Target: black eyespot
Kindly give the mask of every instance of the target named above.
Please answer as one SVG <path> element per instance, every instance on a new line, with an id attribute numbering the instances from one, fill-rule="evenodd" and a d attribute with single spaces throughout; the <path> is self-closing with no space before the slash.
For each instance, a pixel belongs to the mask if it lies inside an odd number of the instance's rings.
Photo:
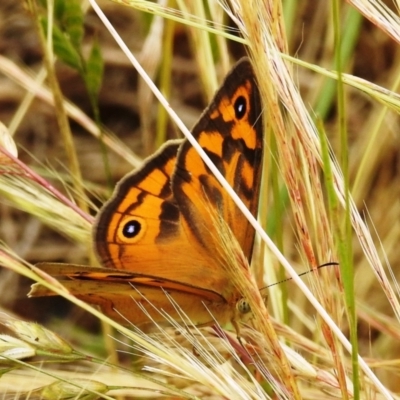
<path id="1" fill-rule="evenodd" d="M 240 96 L 235 100 L 234 107 L 235 113 L 235 117 L 238 119 L 242 119 L 246 113 L 247 109 L 247 103 L 245 97 L 241 96 Z"/>
<path id="2" fill-rule="evenodd" d="M 124 226 L 122 230 L 122 234 L 123 234 L 125 238 L 131 239 L 138 235 L 140 232 L 142 227 L 141 226 L 140 222 L 139 222 L 136 220 L 130 220 L 132 221 L 128 221 Z"/>

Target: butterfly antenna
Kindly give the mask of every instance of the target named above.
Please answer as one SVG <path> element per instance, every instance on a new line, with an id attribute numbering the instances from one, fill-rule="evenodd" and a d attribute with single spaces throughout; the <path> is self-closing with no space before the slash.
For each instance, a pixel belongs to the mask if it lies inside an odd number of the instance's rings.
<path id="1" fill-rule="evenodd" d="M 318 266 L 314 269 L 309 270 L 299 274 L 298 276 L 301 277 L 316 270 L 329 266 L 337 266 L 340 264 L 337 262 L 328 262 Z M 284 283 L 293 279 L 293 278 L 290 277 L 285 279 L 274 283 L 260 289 L 261 290 L 280 284 Z"/>

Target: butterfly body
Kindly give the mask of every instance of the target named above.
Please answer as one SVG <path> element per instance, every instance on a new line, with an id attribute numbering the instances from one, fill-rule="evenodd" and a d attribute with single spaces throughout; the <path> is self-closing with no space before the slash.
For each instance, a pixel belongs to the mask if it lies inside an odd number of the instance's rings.
<path id="1" fill-rule="evenodd" d="M 236 305 L 242 296 L 233 285 L 226 270 L 227 259 L 230 255 L 229 244 L 221 245 L 221 231 L 226 226 L 236 246 L 250 262 L 254 239 L 254 230 L 187 139 L 167 142 L 160 150 L 146 160 L 142 168 L 125 176 L 117 186 L 112 197 L 103 207 L 96 220 L 94 231 L 94 243 L 100 262 L 105 267 L 82 271 L 82 267 L 60 272 L 59 267 L 45 268 L 53 275 L 64 277 L 70 291 L 85 301 L 100 305 L 106 313 L 115 317 L 116 309 L 130 322 L 137 324 L 149 320 L 140 307 L 144 307 L 155 321 L 165 319 L 153 307 L 163 310 L 174 319 L 182 318 L 174 303 L 196 324 L 210 324 L 216 319 L 221 323 L 235 319 Z M 255 216 L 257 211 L 262 155 L 262 128 L 260 98 L 251 64 L 244 58 L 233 69 L 192 131 L 194 137 L 244 203 Z"/>

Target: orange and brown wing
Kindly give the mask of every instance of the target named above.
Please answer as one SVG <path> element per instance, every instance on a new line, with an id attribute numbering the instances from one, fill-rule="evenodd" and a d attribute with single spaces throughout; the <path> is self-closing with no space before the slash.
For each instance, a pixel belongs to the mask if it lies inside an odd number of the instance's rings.
<path id="1" fill-rule="evenodd" d="M 196 298 L 200 304 L 205 299 L 218 303 L 220 298 L 230 303 L 235 301 L 236 296 L 229 281 L 229 277 L 215 254 L 215 248 L 219 246 L 219 234 L 214 215 L 220 213 L 236 237 L 246 256 L 250 259 L 254 238 L 254 231 L 240 211 L 221 187 L 188 141 L 167 143 L 153 156 L 148 159 L 142 168 L 126 176 L 118 185 L 112 198 L 103 208 L 97 220 L 94 236 L 95 246 L 101 262 L 105 267 L 128 271 L 134 274 L 134 284 L 143 284 L 142 277 L 149 278 L 153 284 Z M 259 95 L 251 65 L 248 60 L 241 60 L 228 76 L 212 102 L 193 129 L 193 134 L 254 215 L 257 209 L 262 151 L 262 127 Z M 147 281 L 147 287 L 153 286 Z"/>
<path id="2" fill-rule="evenodd" d="M 224 272 L 215 273 L 213 256 L 199 250 L 194 242 L 187 239 L 182 227 L 182 217 L 179 205 L 172 196 L 170 177 L 174 170 L 180 140 L 166 143 L 155 155 L 146 160 L 142 168 L 126 176 L 117 186 L 112 198 L 104 205 L 98 216 L 94 230 L 94 244 L 101 263 L 106 268 L 128 271 L 137 276 L 136 283 L 144 276 L 150 278 L 160 287 L 169 288 L 174 281 L 174 289 L 193 293 L 203 289 L 205 298 L 213 299 L 216 293 L 220 298 L 219 288 L 226 284 Z"/>
<path id="3" fill-rule="evenodd" d="M 260 97 L 252 67 L 248 59 L 242 59 L 233 69 L 212 102 L 193 129 L 192 133 L 218 169 L 254 216 L 256 216 L 258 205 L 263 144 L 263 132 Z M 250 261 L 254 239 L 254 230 L 242 213 L 219 183 L 193 147 L 185 140 L 179 150 L 175 172 L 172 179 L 172 188 L 174 197 L 179 205 L 187 226 L 188 236 L 196 238 L 208 252 L 212 252 L 219 234 L 215 230 L 215 214 L 223 217 L 239 243 L 245 255 Z"/>
<path id="4" fill-rule="evenodd" d="M 111 199 L 104 204 L 97 217 L 94 229 L 94 243 L 95 249 L 103 266 L 111 268 L 134 270 L 135 265 L 157 241 L 158 236 L 163 232 L 169 232 L 171 237 L 178 235 L 180 212 L 172 198 L 170 178 L 174 170 L 177 153 L 181 141 L 168 142 L 168 143 L 146 161 L 141 168 L 126 176 L 118 183 Z M 133 259 L 131 263 L 126 263 L 127 251 Z M 129 246 L 137 249 L 131 252 Z"/>
<path id="5" fill-rule="evenodd" d="M 124 324 L 127 322 L 138 325 L 149 322 L 148 314 L 155 322 L 165 322 L 165 314 L 177 321 L 183 316 L 182 312 L 190 317 L 192 324 L 207 324 L 213 322 L 212 316 L 222 323 L 228 321 L 230 317 L 230 311 L 227 303 L 221 296 L 195 287 L 183 286 L 174 282 L 164 281 L 162 285 L 152 277 L 141 276 L 127 271 L 78 265 L 55 263 L 41 263 L 36 266 L 59 280 L 69 292 L 84 301 L 100 306 L 105 314 L 117 321 Z M 33 284 L 28 297 L 55 296 L 54 292 L 39 284 Z"/>
<path id="6" fill-rule="evenodd" d="M 179 315 L 163 290 L 168 292 L 194 323 L 207 323 L 211 321 L 209 311 L 222 323 L 230 319 L 238 296 L 229 280 L 229 276 L 215 255 L 215 249 L 219 247 L 220 232 L 214 216 L 221 216 L 232 231 L 246 256 L 250 259 L 254 238 L 254 231 L 242 214 L 222 188 L 187 140 L 168 142 L 155 154 L 146 160 L 142 168 L 126 176 L 117 186 L 112 198 L 104 205 L 97 218 L 94 230 L 95 249 L 104 268 L 73 266 L 44 267 L 52 275 L 61 278 L 71 293 L 85 301 L 100 305 L 110 316 L 117 317 L 116 309 L 133 323 L 140 323 L 147 320 L 137 304 L 142 304 L 157 321 L 161 320 L 148 301 L 158 308 L 167 311 L 175 320 Z M 262 129 L 260 100 L 252 68 L 248 60 L 241 60 L 228 76 L 212 102 L 193 129 L 194 136 L 253 214 L 257 211 L 262 151 Z M 36 285 L 31 295 L 50 295 Z M 130 296 L 137 300 L 136 306 Z"/>

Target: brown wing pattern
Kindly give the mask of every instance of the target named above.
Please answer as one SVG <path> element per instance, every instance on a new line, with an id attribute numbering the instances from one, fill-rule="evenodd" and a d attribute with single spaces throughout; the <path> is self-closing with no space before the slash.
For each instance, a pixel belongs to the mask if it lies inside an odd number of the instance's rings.
<path id="1" fill-rule="evenodd" d="M 257 214 L 262 156 L 262 125 L 260 97 L 251 64 L 247 59 L 240 61 L 227 77 L 222 87 L 193 129 L 192 133 L 219 170 L 253 215 Z M 214 244 L 212 239 L 219 236 L 214 233 L 215 220 L 210 214 L 210 207 L 214 208 L 216 212 L 224 218 L 240 244 L 246 257 L 250 260 L 254 241 L 254 230 L 247 220 L 209 170 L 198 154 L 188 141 L 184 141 L 179 150 L 175 172 L 172 179 L 173 194 L 179 205 L 190 232 L 188 236 L 193 235 L 207 251 L 212 251 Z"/>
<path id="2" fill-rule="evenodd" d="M 176 321 L 181 318 L 182 312 L 189 315 L 193 324 L 202 324 L 211 322 L 211 315 L 219 316 L 222 321 L 229 318 L 229 306 L 223 298 L 216 294 L 195 288 L 183 287 L 172 282 L 163 282 L 163 292 L 160 288 L 160 283 L 151 278 L 139 277 L 135 274 L 124 271 L 119 272 L 114 269 L 98 268 L 79 265 L 71 265 L 52 263 L 42 263 L 37 265 L 40 269 L 61 280 L 64 287 L 72 294 L 83 301 L 100 306 L 105 314 L 123 324 L 127 323 L 139 325 L 149 321 L 142 309 L 143 307 L 154 321 L 165 321 L 164 312 Z M 40 284 L 33 284 L 28 297 L 51 296 L 56 294 Z M 181 311 L 178 311 L 169 297 L 180 306 Z"/>
<path id="3" fill-rule="evenodd" d="M 180 142 L 167 142 L 155 155 L 147 160 L 142 168 L 125 177 L 117 186 L 113 196 L 104 206 L 98 217 L 94 230 L 94 239 L 95 247 L 101 263 L 105 267 L 128 271 L 135 274 L 139 279 L 143 276 L 150 277 L 161 286 L 168 287 L 168 281 L 180 285 L 182 291 L 194 290 L 200 288 L 205 291 L 204 296 L 209 297 L 219 293 L 216 289 L 227 282 L 224 271 L 215 272 L 213 256 L 197 250 L 195 243 L 188 241 L 182 229 L 180 207 L 174 199 L 171 190 L 170 176 L 172 176 L 176 159 L 176 155 Z M 216 273 L 203 274 L 208 269 Z"/>
<path id="4" fill-rule="evenodd" d="M 171 238 L 179 234 L 179 223 L 180 215 L 179 210 L 172 197 L 170 178 L 174 170 L 177 152 L 182 141 L 169 141 L 160 150 L 148 159 L 141 168 L 126 176 L 119 182 L 112 197 L 103 207 L 97 218 L 94 229 L 94 239 L 95 249 L 104 267 L 134 270 L 135 263 L 140 263 L 143 256 L 140 250 L 140 246 L 147 246 L 148 250 L 166 233 Z M 126 249 L 128 245 L 139 246 L 139 251 L 130 253 L 130 264 L 125 263 Z"/>
<path id="5" fill-rule="evenodd" d="M 186 295 L 191 304 L 188 311 L 191 318 L 198 314 L 197 320 L 202 323 L 207 322 L 203 302 L 208 302 L 209 310 L 222 322 L 227 320 L 239 296 L 234 290 L 214 251 L 218 244 L 219 232 L 215 220 L 215 214 L 223 217 L 250 261 L 254 238 L 254 230 L 206 166 L 200 157 L 187 140 L 168 143 L 145 162 L 142 168 L 128 175 L 118 184 L 113 196 L 104 206 L 98 217 L 94 231 L 94 243 L 103 267 L 126 272 L 122 279 L 142 288 L 156 305 L 167 307 L 167 301 L 156 298 L 157 289 L 160 296 L 162 288 L 184 301 Z M 257 212 L 262 153 L 262 124 L 259 94 L 250 62 L 246 59 L 239 62 L 228 76 L 209 107 L 204 112 L 193 129 L 193 134 L 220 171 L 253 214 Z M 107 308 L 122 305 L 125 300 L 115 293 L 110 297 L 106 288 L 97 288 L 97 297 L 79 293 L 80 298 L 92 303 L 96 302 Z M 112 284 L 117 287 L 125 284 L 108 271 L 102 276 L 92 271 L 91 279 Z M 76 274 L 68 278 L 84 281 L 84 277 Z"/>

